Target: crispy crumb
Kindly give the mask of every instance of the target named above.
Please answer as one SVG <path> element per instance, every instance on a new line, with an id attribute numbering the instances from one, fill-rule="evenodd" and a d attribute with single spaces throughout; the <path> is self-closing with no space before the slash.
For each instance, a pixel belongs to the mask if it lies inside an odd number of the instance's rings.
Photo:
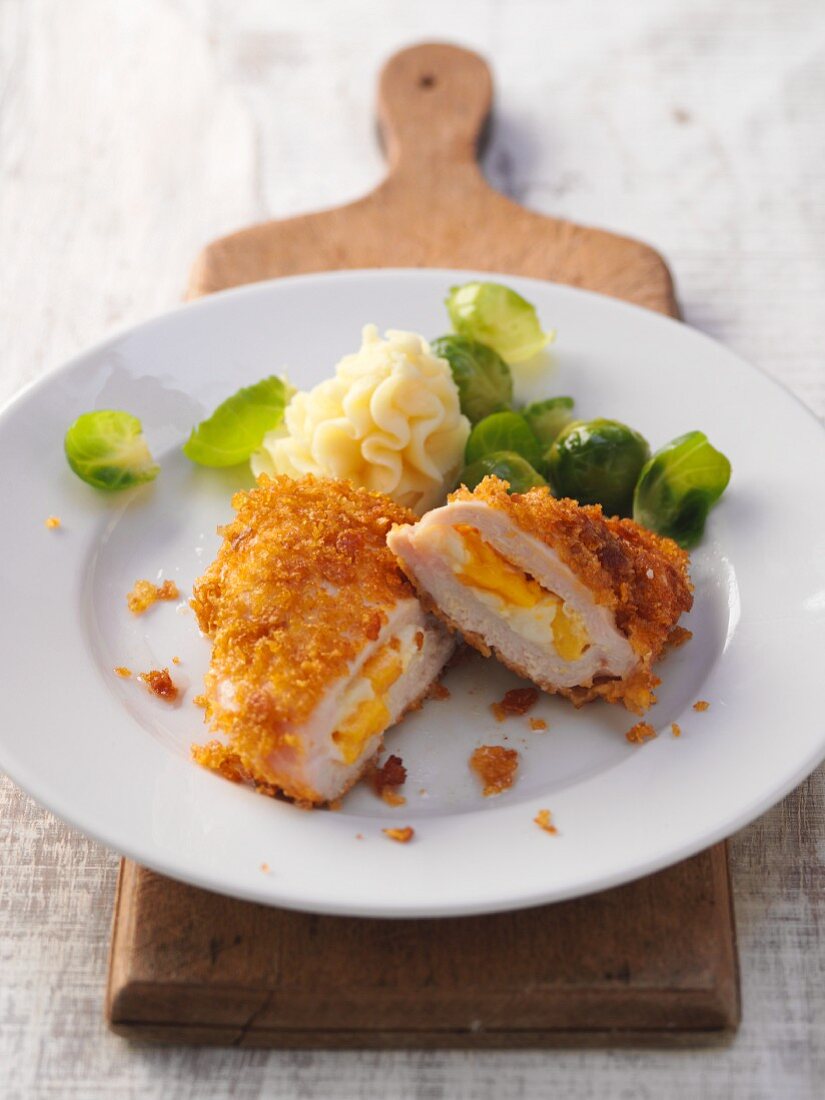
<path id="1" fill-rule="evenodd" d="M 264 873 L 270 873 L 270 867 L 267 862 L 262 862 L 260 865 L 260 870 Z"/>
<path id="2" fill-rule="evenodd" d="M 551 820 L 552 815 L 548 809 L 540 809 L 533 820 L 541 829 L 553 835 L 558 835 L 558 830 Z"/>
<path id="3" fill-rule="evenodd" d="M 385 790 L 402 786 L 407 778 L 407 771 L 400 756 L 390 755 L 380 767 L 374 769 L 371 776 L 372 784 L 376 794 L 383 797 Z"/>
<path id="4" fill-rule="evenodd" d="M 200 708 L 205 709 L 207 705 L 207 697 L 203 694 L 198 694 L 193 697 L 192 701 L 194 705 Z"/>
<path id="5" fill-rule="evenodd" d="M 707 711 L 709 709 L 710 703 L 704 700 L 699 700 L 693 704 L 694 711 L 701 712 Z"/>
<path id="6" fill-rule="evenodd" d="M 428 693 L 427 697 L 434 700 L 443 701 L 450 698 L 451 694 L 449 690 L 440 680 L 435 680 Z"/>
<path id="7" fill-rule="evenodd" d="M 648 740 L 657 737 L 656 731 L 653 726 L 646 722 L 637 722 L 625 735 L 628 741 L 635 744 L 641 744 Z"/>
<path id="8" fill-rule="evenodd" d="M 128 679 L 132 676 L 132 672 L 128 667 L 122 666 L 116 666 L 114 669 L 115 674 L 119 677 L 124 679 Z"/>
<path id="9" fill-rule="evenodd" d="M 340 812 L 342 805 L 342 798 L 339 798 L 332 800 L 328 803 L 328 810 L 332 812 Z"/>
<path id="10" fill-rule="evenodd" d="M 158 586 L 147 580 L 140 580 L 136 581 L 132 590 L 127 596 L 127 604 L 130 611 L 135 615 L 139 615 L 143 613 L 157 601 L 169 601 L 178 599 L 180 595 L 179 590 L 174 582 L 168 579 Z"/>
<path id="11" fill-rule="evenodd" d="M 530 718 L 529 723 L 531 730 L 538 731 L 542 731 L 547 730 L 548 726 L 547 722 L 543 719 L 539 718 Z"/>
<path id="12" fill-rule="evenodd" d="M 249 776 L 238 757 L 230 752 L 225 745 L 216 740 L 212 740 L 204 745 L 193 745 L 191 749 L 191 755 L 196 762 L 207 769 L 215 771 L 228 780 L 238 783 L 249 780 Z"/>
<path id="13" fill-rule="evenodd" d="M 663 650 L 663 654 L 673 649 L 679 648 L 692 638 L 694 634 L 689 629 L 677 625 L 670 631 L 665 642 Z"/>
<path id="14" fill-rule="evenodd" d="M 538 689 L 532 687 L 508 690 L 501 701 L 491 704 L 491 710 L 498 721 L 503 721 L 510 716 L 521 716 L 527 713 L 538 701 L 539 693 Z"/>
<path id="15" fill-rule="evenodd" d="M 394 807 L 405 805 L 407 801 L 406 797 L 402 795 L 392 788 L 389 787 L 382 790 L 381 795 L 382 800 L 388 805 Z"/>
<path id="16" fill-rule="evenodd" d="M 519 755 L 517 750 L 496 746 L 479 746 L 470 757 L 470 766 L 478 775 L 484 784 L 483 793 L 485 797 L 496 795 L 512 786 L 519 761 Z"/>
<path id="17" fill-rule="evenodd" d="M 672 735 L 675 737 L 681 736 L 681 729 L 680 725 L 675 722 L 671 724 Z"/>
<path id="18" fill-rule="evenodd" d="M 175 665 L 179 665 L 181 664 L 181 660 L 179 656 L 173 656 L 172 659 L 172 663 Z"/>
<path id="19" fill-rule="evenodd" d="M 386 836 L 396 842 L 406 844 L 414 837 L 414 829 L 410 826 L 399 828 L 385 828 L 381 830 Z"/>
<path id="20" fill-rule="evenodd" d="M 141 673 L 139 677 L 146 685 L 149 691 L 159 698 L 171 703 L 177 699 L 179 691 L 171 678 L 168 668 L 164 668 L 160 670 L 151 670 L 145 673 Z"/>
<path id="21" fill-rule="evenodd" d="M 48 517 L 45 521 L 45 527 L 48 529 L 53 530 L 57 529 L 61 527 L 61 521 L 59 517 L 53 515 Z"/>

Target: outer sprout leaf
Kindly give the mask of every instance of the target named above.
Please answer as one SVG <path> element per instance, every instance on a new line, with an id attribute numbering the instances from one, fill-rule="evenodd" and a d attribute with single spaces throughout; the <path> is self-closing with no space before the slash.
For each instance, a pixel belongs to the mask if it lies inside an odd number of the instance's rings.
<path id="1" fill-rule="evenodd" d="M 634 493 L 633 518 L 642 525 L 658 533 L 672 538 L 685 549 L 690 549 L 700 541 L 709 511 L 722 495 L 730 480 L 731 466 L 725 455 L 715 449 L 701 431 L 692 431 L 672 441 L 655 453 L 642 470 Z"/>
<path id="2" fill-rule="evenodd" d="M 116 491 L 154 480 L 159 470 L 152 457 L 142 431 L 141 421 L 127 412 L 118 410 L 100 410 L 81 414 L 69 428 L 64 439 L 64 446 L 68 464 L 76 475 L 88 484 L 100 489 Z"/>
<path id="3" fill-rule="evenodd" d="M 468 337 L 456 335 L 446 335 L 435 340 L 430 344 L 434 354 L 448 360 L 453 378 L 459 392 L 461 411 L 474 424 L 494 412 L 508 408 L 512 402 L 513 384 L 509 367 L 494 349 Z"/>
<path id="4" fill-rule="evenodd" d="M 539 441 L 545 448 L 549 448 L 563 428 L 573 419 L 572 411 L 574 406 L 574 400 L 569 397 L 556 397 L 529 404 L 521 411 Z"/>
<path id="5" fill-rule="evenodd" d="M 512 411 L 496 412 L 483 419 L 474 426 L 468 439 L 465 452 L 465 462 L 469 464 L 488 454 L 503 451 L 516 452 L 535 468 L 542 460 L 542 448 L 524 416 Z"/>
<path id="6" fill-rule="evenodd" d="M 488 345 L 496 350 L 507 363 L 514 364 L 531 359 L 555 337 L 554 331 L 543 332 L 534 307 L 515 291 L 503 285 L 490 282 L 473 282 L 451 288 L 446 304 L 455 332 Z"/>
<path id="7" fill-rule="evenodd" d="M 242 388 L 218 406 L 210 417 L 198 424 L 183 447 L 185 455 L 196 464 L 211 467 L 228 467 L 244 462 L 261 445 L 264 435 L 281 423 L 285 408 L 294 391 L 286 381 L 273 375 L 251 386 Z"/>
<path id="8" fill-rule="evenodd" d="M 646 440 L 637 432 L 617 421 L 599 418 L 588 422 L 574 421 L 561 431 L 547 455 L 547 471 L 556 495 L 575 499 L 581 504 L 601 504 L 607 515 L 630 515 L 635 485 L 642 469 L 650 456 L 650 449 Z"/>
<path id="9" fill-rule="evenodd" d="M 546 486 L 546 481 L 522 456 L 514 452 L 503 450 L 487 454 L 465 467 L 460 476 L 459 483 L 472 490 L 487 476 L 493 475 L 509 483 L 509 492 L 523 493 L 534 487 Z"/>

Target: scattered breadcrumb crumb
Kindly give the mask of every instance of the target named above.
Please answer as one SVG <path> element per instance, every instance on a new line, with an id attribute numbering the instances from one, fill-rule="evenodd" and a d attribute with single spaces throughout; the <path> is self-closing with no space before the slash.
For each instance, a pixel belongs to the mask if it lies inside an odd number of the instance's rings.
<path id="1" fill-rule="evenodd" d="M 698 712 L 703 712 L 709 709 L 710 703 L 704 700 L 699 700 L 693 704 L 693 709 Z"/>
<path id="2" fill-rule="evenodd" d="M 113 669 L 115 673 L 118 677 L 126 679 L 131 677 L 132 673 L 130 669 L 124 666 L 117 666 Z"/>
<path id="3" fill-rule="evenodd" d="M 328 807 L 329 811 L 334 812 L 340 812 L 342 805 L 342 798 L 340 797 L 333 800 L 328 803 Z"/>
<path id="4" fill-rule="evenodd" d="M 179 665 L 181 664 L 181 660 L 179 656 L 173 656 L 172 659 L 172 663 L 175 665 Z"/>
<path id="5" fill-rule="evenodd" d="M 625 735 L 628 741 L 635 744 L 641 744 L 648 740 L 657 737 L 656 731 L 653 726 L 646 722 L 637 722 Z"/>
<path id="6" fill-rule="evenodd" d="M 512 786 L 519 761 L 518 751 L 500 746 L 480 746 L 471 755 L 469 765 L 477 773 L 484 785 L 483 793 L 485 797 L 496 795 Z"/>
<path id="7" fill-rule="evenodd" d="M 407 780 L 407 771 L 403 763 L 402 758 L 396 755 L 390 755 L 380 767 L 374 769 L 371 777 L 373 788 L 376 794 L 381 797 L 391 805 L 401 805 L 405 800 L 398 801 L 391 801 L 392 797 L 401 798 L 397 791 Z"/>
<path id="8" fill-rule="evenodd" d="M 138 676 L 145 684 L 150 692 L 167 702 L 174 702 L 178 695 L 178 689 L 171 678 L 168 668 L 164 668 L 160 670 L 151 670 Z"/>
<path id="9" fill-rule="evenodd" d="M 548 809 L 540 809 L 533 820 L 543 830 L 553 835 L 558 835 L 558 830 L 551 820 L 552 815 Z"/>
<path id="10" fill-rule="evenodd" d="M 414 837 L 414 829 L 410 826 L 399 828 L 385 828 L 381 830 L 387 837 L 399 843 L 407 843 Z"/>
<path id="11" fill-rule="evenodd" d="M 418 791 L 419 796 L 423 797 L 428 795 L 427 789 L 422 787 Z"/>
<path id="12" fill-rule="evenodd" d="M 547 730 L 548 726 L 547 722 L 543 719 L 539 718 L 531 718 L 529 721 L 530 728 L 535 731 L 542 731 Z"/>
<path id="13" fill-rule="evenodd" d="M 260 866 L 260 870 L 264 873 L 269 873 L 270 867 L 267 862 L 262 862 Z"/>
<path id="14" fill-rule="evenodd" d="M 439 680 L 435 680 L 428 693 L 428 698 L 439 701 L 442 701 L 450 698 L 450 690 Z"/>
<path id="15" fill-rule="evenodd" d="M 394 807 L 405 805 L 407 801 L 406 797 L 402 795 L 392 788 L 386 787 L 381 792 L 381 799 L 388 805 Z"/>
<path id="16" fill-rule="evenodd" d="M 679 724 L 674 722 L 671 726 L 672 733 L 675 738 L 681 736 L 681 728 Z"/>
<path id="17" fill-rule="evenodd" d="M 56 516 L 49 516 L 45 521 L 45 528 L 52 530 L 60 528 L 61 524 L 60 518 Z"/>
<path id="18" fill-rule="evenodd" d="M 498 721 L 503 721 L 510 716 L 521 716 L 525 714 L 535 705 L 539 697 L 539 690 L 533 687 L 512 689 L 506 692 L 502 700 L 491 704 L 491 710 Z"/>
<path id="19" fill-rule="evenodd" d="M 142 614 L 157 601 L 169 601 L 178 599 L 181 595 L 174 581 L 167 579 L 159 587 L 148 580 L 140 580 L 136 581 L 132 590 L 127 596 L 127 604 L 130 611 L 135 615 Z"/>

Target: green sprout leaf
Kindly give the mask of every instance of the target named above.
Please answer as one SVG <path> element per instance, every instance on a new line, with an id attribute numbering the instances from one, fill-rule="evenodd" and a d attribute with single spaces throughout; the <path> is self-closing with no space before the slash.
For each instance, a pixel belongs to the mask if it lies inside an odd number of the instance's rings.
<path id="1" fill-rule="evenodd" d="M 487 476 L 495 476 L 509 483 L 508 493 L 523 493 L 534 487 L 546 486 L 546 480 L 521 455 L 511 451 L 502 450 L 488 454 L 469 464 L 463 470 L 458 481 L 472 491 Z"/>
<path id="2" fill-rule="evenodd" d="M 77 476 L 90 485 L 103 490 L 116 491 L 154 480 L 160 468 L 154 462 L 143 434 L 141 422 L 128 412 L 115 410 L 101 410 L 81 414 L 68 429 L 64 442 L 65 453 L 70 467 Z"/>
<path id="3" fill-rule="evenodd" d="M 701 431 L 691 431 L 669 443 L 654 454 L 641 471 L 635 491 L 633 503 L 633 518 L 645 527 L 673 539 L 686 550 L 694 547 L 701 539 L 709 511 L 722 495 L 730 480 L 731 466 L 725 455 L 715 449 Z"/>
<path id="4" fill-rule="evenodd" d="M 573 498 L 581 504 L 601 504 L 606 515 L 629 516 L 633 505 L 633 494 L 640 472 L 650 456 L 650 449 L 646 440 L 637 432 L 616 420 L 596 419 L 588 422 L 574 421 L 562 430 L 547 454 L 547 471 L 556 496 Z"/>
<path id="5" fill-rule="evenodd" d="M 183 451 L 190 460 L 200 465 L 210 467 L 226 467 L 236 465 L 246 460 L 261 444 L 266 433 L 281 424 L 285 408 L 294 391 L 286 381 L 273 375 L 255 384 L 241 389 L 218 406 L 209 418 L 198 424 L 183 447 Z"/>
<path id="6" fill-rule="evenodd" d="M 530 404 L 522 410 L 522 414 L 543 447 L 549 448 L 563 428 L 573 420 L 572 412 L 574 405 L 573 399 L 569 397 L 555 397 Z"/>
<path id="7" fill-rule="evenodd" d="M 453 327 L 457 333 L 492 347 L 509 364 L 521 363 L 533 357 L 554 338 L 555 333 L 542 331 L 534 306 L 510 288 L 491 282 L 473 282 L 451 288 L 446 304 Z"/>
<path id="8" fill-rule="evenodd" d="M 490 453 L 504 451 L 515 452 L 536 468 L 542 459 L 542 448 L 524 416 L 511 410 L 494 413 L 480 421 L 473 427 L 467 442 L 465 453 L 465 463 L 470 464 Z"/>
<path id="9" fill-rule="evenodd" d="M 459 395 L 461 411 L 474 424 L 492 413 L 510 407 L 513 395 L 513 383 L 509 367 L 494 349 L 468 337 L 456 335 L 447 335 L 434 340 L 431 345 L 434 354 L 448 361 Z"/>

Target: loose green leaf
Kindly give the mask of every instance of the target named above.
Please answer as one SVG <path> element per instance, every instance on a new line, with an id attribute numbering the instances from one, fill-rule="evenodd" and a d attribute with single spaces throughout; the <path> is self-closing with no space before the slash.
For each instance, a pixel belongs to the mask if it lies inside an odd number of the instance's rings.
<path id="1" fill-rule="evenodd" d="M 545 448 L 549 448 L 563 428 L 573 420 L 572 412 L 574 405 L 573 399 L 569 397 L 555 397 L 543 401 L 535 402 L 527 406 L 522 410 L 522 414 L 540 442 Z"/>
<path id="2" fill-rule="evenodd" d="M 446 335 L 435 340 L 430 344 L 434 354 L 447 360 L 459 393 L 461 412 L 474 424 L 494 412 L 508 408 L 512 401 L 513 393 L 512 377 L 508 366 L 494 349 L 467 337 L 456 335 Z"/>
<path id="3" fill-rule="evenodd" d="M 478 422 L 473 428 L 468 439 L 465 452 L 465 461 L 468 465 L 488 454 L 503 451 L 515 452 L 520 455 L 533 466 L 537 467 L 542 458 L 542 448 L 523 415 L 511 411 L 496 412 Z"/>
<path id="4" fill-rule="evenodd" d="M 555 333 L 542 331 L 534 306 L 510 288 L 491 282 L 473 282 L 451 288 L 446 304 L 453 327 L 457 333 L 492 347 L 509 364 L 520 363 L 533 357 L 554 338 Z"/>
<path id="5" fill-rule="evenodd" d="M 69 428 L 64 439 L 64 447 L 69 466 L 78 477 L 94 487 L 110 491 L 116 491 L 154 480 L 160 468 L 154 462 L 143 434 L 141 422 L 128 412 L 115 410 L 101 410 L 81 414 Z"/>
<path id="6" fill-rule="evenodd" d="M 245 461 L 261 444 L 266 433 L 281 424 L 285 408 L 294 391 L 286 381 L 273 375 L 251 386 L 240 389 L 216 408 L 212 415 L 195 427 L 182 449 L 187 457 L 197 464 L 209 467 L 229 467 Z"/>
<path id="7" fill-rule="evenodd" d="M 487 454 L 465 467 L 459 479 L 459 483 L 472 490 L 487 476 L 496 476 L 509 483 L 508 493 L 523 493 L 534 487 L 546 486 L 546 481 L 522 456 L 514 452 L 504 450 Z"/>
<path id="8" fill-rule="evenodd" d="M 575 421 L 562 430 L 547 455 L 547 471 L 556 496 L 573 498 L 581 504 L 601 504 L 606 514 L 628 516 L 632 510 L 634 488 L 642 468 L 650 456 L 649 444 L 641 435 L 620 422 L 606 419 L 596 419 L 588 422 Z"/>
<path id="9" fill-rule="evenodd" d="M 691 431 L 669 443 L 654 454 L 641 471 L 635 491 L 633 503 L 633 518 L 645 527 L 673 539 L 682 547 L 688 549 L 696 545 L 702 537 L 708 512 L 722 495 L 730 480 L 731 466 L 725 455 L 715 449 L 701 431 Z"/>

